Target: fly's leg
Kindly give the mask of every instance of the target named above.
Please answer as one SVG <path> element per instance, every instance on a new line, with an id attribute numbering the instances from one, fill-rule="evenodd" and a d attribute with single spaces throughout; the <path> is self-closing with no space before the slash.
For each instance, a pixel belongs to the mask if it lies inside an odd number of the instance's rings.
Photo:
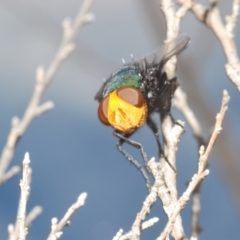
<path id="1" fill-rule="evenodd" d="M 119 138 L 118 144 L 117 142 L 117 147 L 120 152 L 140 171 L 144 179 L 145 179 L 148 190 L 150 191 L 151 185 L 148 175 L 145 169 L 140 163 L 124 150 L 122 149 L 122 145 L 125 141 L 126 142 L 132 145 L 137 148 L 138 148 L 142 155 L 146 166 L 147 166 L 147 162 L 148 162 L 146 153 L 143 148 L 143 146 L 139 143 L 132 140 L 128 138 L 133 133 L 122 135 L 116 131 L 114 131 L 113 134 Z"/>
<path id="2" fill-rule="evenodd" d="M 122 135 L 116 131 L 114 131 L 114 135 L 120 138 L 119 143 L 120 147 L 124 142 L 126 142 L 135 147 L 138 148 L 143 158 L 145 165 L 147 166 L 148 161 L 146 153 L 144 150 L 143 146 L 139 143 L 128 138 L 135 132 L 132 132 L 128 134 Z"/>
<path id="3" fill-rule="evenodd" d="M 162 156 L 169 165 L 174 172 L 176 173 L 176 169 L 174 167 L 169 161 L 165 155 L 159 138 L 159 130 L 156 124 L 152 119 L 153 118 L 149 117 L 147 119 L 147 124 L 149 127 L 153 132 L 157 142 L 159 154 L 159 158 L 160 157 Z"/>
<path id="4" fill-rule="evenodd" d="M 161 155 L 165 155 L 164 154 L 159 138 L 159 130 L 156 124 L 151 118 L 152 117 L 148 117 L 146 123 L 147 121 L 147 124 L 149 127 L 153 132 L 157 142 L 158 147 L 159 157 L 161 157 Z"/>

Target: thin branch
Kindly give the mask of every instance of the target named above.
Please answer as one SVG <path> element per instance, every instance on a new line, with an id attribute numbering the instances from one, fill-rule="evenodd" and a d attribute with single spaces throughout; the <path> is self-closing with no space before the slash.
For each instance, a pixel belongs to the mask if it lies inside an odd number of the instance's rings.
<path id="1" fill-rule="evenodd" d="M 62 219 L 58 222 L 57 218 L 53 218 L 52 221 L 51 232 L 47 239 L 48 240 L 54 240 L 59 239 L 62 234 L 63 234 L 61 230 L 62 230 L 63 227 L 70 224 L 70 219 L 73 214 L 81 207 L 84 205 L 87 197 L 87 193 L 81 193 L 76 202 L 70 207 Z"/>
<path id="2" fill-rule="evenodd" d="M 179 140 L 181 135 L 184 131 L 184 123 L 180 121 L 176 122 L 176 123 L 173 128 L 172 126 L 167 128 L 166 126 L 166 122 L 171 123 L 171 120 L 166 119 L 169 121 L 163 121 L 162 125 L 164 137 L 168 139 L 167 144 L 167 155 L 168 159 L 170 162 L 174 167 L 176 166 L 175 162 L 176 154 L 177 149 Z M 164 198 L 168 193 L 170 196 L 170 201 L 171 202 L 164 206 L 164 202 L 162 198 L 163 196 L 159 195 L 159 196 L 163 202 L 163 208 L 166 213 L 168 216 L 168 218 L 170 218 L 174 210 L 177 200 L 178 195 L 177 191 L 176 180 L 176 175 L 173 171 L 168 165 L 169 164 L 165 164 L 163 168 L 164 177 L 163 178 L 165 182 L 167 190 L 167 193 L 165 190 Z M 173 234 L 175 239 L 185 239 L 185 235 L 184 230 L 182 225 L 182 221 L 180 215 L 179 215 L 174 223 L 175 225 L 173 229 Z"/>
<path id="3" fill-rule="evenodd" d="M 203 146 L 201 146 L 199 152 L 200 154 L 197 174 L 194 175 L 190 183 L 189 184 L 187 189 L 179 199 L 177 202 L 176 206 L 173 213 L 169 219 L 169 220 L 166 226 L 160 236 L 157 240 L 163 240 L 167 237 L 174 225 L 176 219 L 180 212 L 185 206 L 189 200 L 190 196 L 194 190 L 203 179 L 209 174 L 209 170 L 207 168 L 206 170 L 207 162 L 207 161 L 211 152 L 215 142 L 222 129 L 222 124 L 226 111 L 228 107 L 228 103 L 230 98 L 226 90 L 224 90 L 223 93 L 222 103 L 220 111 L 217 115 L 216 117 L 216 121 L 213 133 L 207 146 L 206 151 Z"/>
<path id="4" fill-rule="evenodd" d="M 146 217 L 149 213 L 151 208 L 156 201 L 157 200 L 157 196 L 161 196 L 160 197 L 163 203 L 163 206 L 166 207 L 170 205 L 171 203 L 171 199 L 164 178 L 164 176 L 160 163 L 155 161 L 155 158 L 151 158 L 147 163 L 150 170 L 153 176 L 155 181 L 153 185 L 150 190 L 150 191 L 143 204 L 142 208 L 138 214 L 137 215 L 132 227 L 131 231 L 123 235 L 123 231 L 121 228 L 114 237 L 113 240 L 138 239 L 139 239 L 141 233 L 146 227 L 150 227 L 154 225 L 159 219 L 158 218 L 154 218 L 142 223 Z"/>
<path id="5" fill-rule="evenodd" d="M 172 200 L 172 196 L 170 196 L 169 192 L 168 185 L 165 181 L 164 177 L 164 173 L 159 163 L 156 163 L 155 158 L 153 158 L 148 161 L 148 166 L 151 171 L 155 181 L 154 184 L 150 190 L 150 191 L 143 204 L 142 208 L 139 213 L 138 213 L 134 222 L 132 226 L 131 233 L 131 239 L 140 239 L 140 235 L 141 231 L 146 228 L 141 227 L 142 222 L 146 217 L 149 213 L 151 208 L 156 201 L 158 196 L 160 197 L 163 203 L 163 207 L 166 213 L 170 215 L 169 206 L 171 209 Z M 172 138 L 171 141 L 174 153 L 176 152 L 178 143 L 180 137 L 183 132 L 183 127 L 180 127 L 184 124 L 180 121 L 172 128 L 171 135 Z M 177 231 L 175 228 L 175 234 L 177 234 L 176 232 L 180 231 L 181 233 L 181 228 L 177 228 Z M 149 223 L 156 223 L 153 221 Z"/>
<path id="6" fill-rule="evenodd" d="M 25 222 L 25 227 L 28 228 L 29 228 L 35 219 L 41 214 L 43 210 L 41 206 L 35 206 L 29 213 L 26 217 Z"/>
<path id="7" fill-rule="evenodd" d="M 83 25 L 93 21 L 95 16 L 91 13 L 88 13 L 89 9 L 92 4 L 92 0 L 85 0 L 85 1 L 72 25 L 69 19 L 68 19 L 63 22 L 63 37 L 62 42 L 56 55 L 45 74 L 43 67 L 38 67 L 36 74 L 36 82 L 33 94 L 28 106 L 26 109 L 22 119 L 15 117 L 13 118 L 12 123 L 11 129 L 5 146 L 2 152 L 0 159 L 0 185 L 2 184 L 11 177 L 18 173 L 15 167 L 6 172 L 13 157 L 16 145 L 21 136 L 23 135 L 30 124 L 35 118 L 46 112 L 50 110 L 54 107 L 54 104 L 50 101 L 41 104 L 41 99 L 48 86 L 52 81 L 55 74 L 59 67 L 63 62 L 73 51 L 75 47 L 73 41 L 78 31 Z"/>
<path id="8" fill-rule="evenodd" d="M 113 240 L 124 240 L 131 239 L 131 240 L 135 239 L 139 239 L 139 236 L 134 236 L 134 233 L 131 231 L 123 235 L 123 229 L 120 229 L 113 238 Z M 153 226 L 153 225 L 159 221 L 159 218 L 155 217 L 153 218 L 152 218 L 142 223 L 141 227 L 141 231 L 142 231 Z"/>
<path id="9" fill-rule="evenodd" d="M 28 232 L 28 229 L 25 224 L 26 212 L 26 207 L 30 192 L 31 174 L 30 162 L 29 155 L 27 152 L 24 157 L 23 163 L 23 173 L 22 178 L 20 181 L 20 188 L 21 192 L 19 204 L 17 217 L 16 221 L 15 226 L 11 225 L 10 224 L 8 228 L 9 236 L 9 240 L 25 240 Z"/>
<path id="10" fill-rule="evenodd" d="M 199 147 L 206 144 L 203 137 L 201 132 L 201 128 L 199 123 L 195 116 L 194 112 L 190 108 L 187 101 L 187 97 L 185 93 L 183 91 L 181 87 L 178 87 L 178 88 L 175 93 L 173 100 L 173 105 L 183 114 L 190 126 L 193 133 L 193 134 L 197 140 L 199 145 Z M 192 234 L 190 235 L 198 237 L 201 231 L 201 227 L 199 225 L 199 214 L 201 206 L 200 201 L 200 183 L 194 191 L 193 190 L 192 199 L 192 219 L 191 223 L 192 227 Z"/>
<path id="11" fill-rule="evenodd" d="M 233 0 L 232 13 L 230 16 L 226 16 L 225 20 L 226 22 L 226 29 L 228 33 L 228 34 L 232 39 L 234 36 L 234 31 L 236 26 L 237 20 L 238 14 L 239 16 L 240 1 L 238 0 Z"/>
<path id="12" fill-rule="evenodd" d="M 216 119 L 216 123 L 214 129 L 214 130 L 207 146 L 206 150 L 204 151 L 204 147 L 201 148 L 203 148 L 204 154 L 200 155 L 198 173 L 199 173 L 203 172 L 207 164 L 207 159 L 208 159 L 216 140 L 222 129 L 222 123 L 226 112 L 228 108 L 228 103 L 230 99 L 228 92 L 225 89 L 223 92 L 222 106 L 221 107 L 220 113 L 217 114 Z"/>
<path id="13" fill-rule="evenodd" d="M 182 6 L 179 10 L 175 10 L 175 5 L 172 0 L 162 0 L 160 4 L 161 9 L 164 15 L 166 22 L 167 31 L 166 36 L 166 43 L 176 38 L 178 34 L 180 22 L 187 12 L 192 5 L 191 3 L 187 3 Z M 173 168 L 174 167 L 176 170 L 176 151 L 172 129 L 172 120 L 168 112 L 161 115 L 162 129 L 164 140 L 164 153 Z M 164 178 L 171 197 L 171 203 L 167 206 L 163 206 L 169 218 L 171 216 L 177 199 L 176 174 L 169 166 L 164 160 L 163 162 L 164 174 Z M 165 65 L 164 69 L 167 74 L 169 80 L 175 77 L 177 58 L 173 56 Z M 175 223 L 175 226 L 173 230 L 173 234 L 175 239 L 184 239 L 185 237 L 184 230 L 182 226 L 181 218 L 180 215 Z"/>
<path id="14" fill-rule="evenodd" d="M 234 32 L 237 18 L 239 14 L 240 4 L 240 0 L 234 0 L 232 8 L 232 14 L 226 17 L 226 26 L 222 21 L 216 1 L 213 1 L 211 5 L 212 5 L 211 9 L 207 9 L 202 5 L 197 3 L 192 5 L 191 10 L 195 15 L 198 19 L 200 21 L 204 23 L 212 30 L 219 40 L 222 46 L 227 59 L 227 64 L 226 62 L 225 69 L 227 74 L 230 79 L 236 86 L 239 92 L 240 90 L 240 63 L 235 42 L 234 41 Z M 177 0 L 181 4 L 185 4 L 188 2 L 189 4 L 195 2 L 192 0 Z"/>
<path id="15" fill-rule="evenodd" d="M 174 225 L 176 219 L 179 215 L 180 212 L 185 206 L 189 200 L 190 196 L 191 195 L 193 191 L 202 179 L 206 177 L 209 173 L 209 170 L 206 170 L 200 174 L 195 174 L 192 179 L 187 189 L 180 198 L 177 202 L 175 208 L 171 217 L 170 217 L 166 226 L 162 232 L 159 238 L 156 239 L 159 240 L 165 240 L 166 238 L 169 234 Z"/>
<path id="16" fill-rule="evenodd" d="M 123 229 L 120 229 L 113 238 L 112 240 L 118 240 L 122 237 L 123 233 Z"/>
<path id="17" fill-rule="evenodd" d="M 172 102 L 174 107 L 175 107 L 183 114 L 187 121 L 190 126 L 194 136 L 195 136 L 199 144 L 199 146 L 204 145 L 205 145 L 205 142 L 201 132 L 201 128 L 199 123 L 193 111 L 189 106 L 187 101 L 187 97 L 186 95 L 180 86 L 179 86 L 174 95 L 173 101 Z"/>
<path id="18" fill-rule="evenodd" d="M 194 189 L 192 196 L 192 208 L 191 227 L 191 233 L 192 239 L 194 236 L 197 240 L 202 230 L 202 228 L 199 224 L 199 217 L 201 208 L 200 195 L 200 187 L 201 181 L 198 186 Z"/>
<path id="19" fill-rule="evenodd" d="M 158 217 L 154 217 L 142 223 L 141 230 L 143 230 L 147 229 L 151 227 L 160 220 L 159 219 Z"/>
<path id="20" fill-rule="evenodd" d="M 27 203 L 29 196 L 30 189 L 31 173 L 30 162 L 29 155 L 30 154 L 26 153 L 23 162 L 23 176 L 21 181 L 20 179 L 20 184 L 21 194 L 19 206 L 18 220 L 19 230 L 19 240 L 25 240 L 28 232 L 28 230 L 25 226 L 26 209 Z"/>
<path id="21" fill-rule="evenodd" d="M 149 213 L 151 208 L 156 201 L 157 199 L 159 188 L 163 183 L 164 185 L 164 181 L 162 181 L 161 177 L 158 177 L 161 172 L 156 169 L 157 164 L 154 158 L 152 158 L 152 159 L 148 161 L 148 166 L 151 170 L 155 177 L 155 182 L 153 186 L 152 186 L 148 195 L 143 203 L 142 209 L 140 211 L 137 215 L 132 227 L 131 231 L 124 235 L 122 235 L 124 231 L 120 229 L 113 239 L 120 239 L 122 240 L 130 238 L 133 239 L 140 239 L 140 235 L 143 230 L 152 226 L 158 221 L 158 218 L 154 218 L 146 221 L 143 223 L 144 220 Z"/>
<path id="22" fill-rule="evenodd" d="M 156 201 L 157 199 L 158 186 L 159 182 L 157 181 L 156 180 L 153 186 L 152 186 L 150 191 L 148 195 L 143 203 L 142 209 L 140 211 L 137 215 L 135 220 L 132 226 L 131 232 L 132 236 L 131 238 L 134 239 L 140 239 L 140 234 L 143 229 L 141 227 L 142 222 L 146 217 L 149 213 L 151 208 Z M 156 160 L 153 157 L 148 163 L 148 167 L 152 162 Z"/>

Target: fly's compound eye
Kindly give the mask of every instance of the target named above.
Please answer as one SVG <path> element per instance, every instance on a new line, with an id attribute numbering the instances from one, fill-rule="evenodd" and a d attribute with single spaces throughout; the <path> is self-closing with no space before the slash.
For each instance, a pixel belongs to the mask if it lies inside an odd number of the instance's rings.
<path id="1" fill-rule="evenodd" d="M 109 96 L 108 96 L 104 98 L 101 102 L 98 109 L 98 115 L 101 121 L 104 123 L 109 125 L 108 116 L 108 108 L 109 100 Z"/>
<path id="2" fill-rule="evenodd" d="M 137 89 L 132 87 L 123 87 L 119 89 L 118 88 L 117 93 L 118 97 L 125 101 L 126 102 L 136 107 L 142 107 L 145 103 L 145 101 L 143 95 L 140 90 Z"/>
<path id="3" fill-rule="evenodd" d="M 144 98 L 142 93 L 137 89 L 133 87 L 125 86 L 127 87 L 122 87 L 109 93 L 100 103 L 98 110 L 98 115 L 100 120 L 105 124 L 110 125 L 115 129 L 124 133 L 129 133 L 135 129 L 139 127 L 145 122 L 147 114 L 147 106 Z"/>

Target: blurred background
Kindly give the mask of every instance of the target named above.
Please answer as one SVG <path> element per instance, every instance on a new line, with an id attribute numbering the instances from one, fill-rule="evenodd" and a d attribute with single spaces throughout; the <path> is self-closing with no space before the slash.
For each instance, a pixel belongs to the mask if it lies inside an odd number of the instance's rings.
<path id="1" fill-rule="evenodd" d="M 25 152 L 29 151 L 33 172 L 30 198 L 27 207 L 29 212 L 35 205 L 43 206 L 43 214 L 33 223 L 27 238 L 37 240 L 46 239 L 50 231 L 52 217 L 61 218 L 80 193 L 86 191 L 88 195 L 86 204 L 71 219 L 71 227 L 64 227 L 62 239 L 86 239 L 90 240 L 111 239 L 121 227 L 128 232 L 147 194 L 145 183 L 141 175 L 118 151 L 116 147 L 117 138 L 113 136 L 112 129 L 101 124 L 97 116 L 98 103 L 93 99 L 105 77 L 122 65 L 122 57 L 126 62 L 131 61 L 130 53 L 137 58 L 159 47 L 165 38 L 165 21 L 159 7 L 159 0 L 124 0 L 118 1 L 96 0 L 91 10 L 96 16 L 95 22 L 84 27 L 78 35 L 76 41 L 77 49 L 61 67 L 46 92 L 43 101 L 52 100 L 55 104 L 54 110 L 43 115 L 32 123 L 18 145 L 11 165 L 21 165 Z M 181 24 L 180 32 L 188 35 L 191 39 L 191 44 L 179 57 L 177 75 L 183 89 L 187 93 L 189 105 L 194 111 L 201 125 L 204 138 L 208 139 L 213 128 L 216 114 L 220 108 L 223 89 L 227 89 L 231 98 L 229 106 L 223 125 L 223 130 L 219 137 L 209 160 L 210 175 L 204 180 L 201 190 L 201 205 L 200 224 L 203 229 L 200 239 L 240 239 L 239 225 L 240 221 L 240 159 L 240 95 L 235 86 L 229 81 L 224 70 L 226 59 L 220 44 L 212 32 L 196 19 L 192 13 L 188 13 Z M 31 0 L 0 0 L 0 147 L 4 146 L 9 132 L 12 116 L 22 116 L 33 92 L 36 68 L 41 64 L 47 69 L 59 46 L 62 35 L 61 21 L 67 17 L 75 17 L 83 1 L 73 0 L 53 0 L 49 1 Z M 179 196 L 186 189 L 186 185 L 196 171 L 198 156 L 198 146 L 187 123 L 186 132 L 181 138 L 177 154 Z M 7 239 L 7 225 L 15 222 L 19 196 L 20 173 L 0 188 L 0 231 L 1 239 Z M 141 239 L 155 239 L 166 224 L 166 218 L 159 201 L 153 206 L 149 218 L 155 216 L 160 217 L 160 221 L 153 227 L 143 232 Z M 144 125 L 132 138 L 142 143 L 149 157 L 157 157 L 157 146 L 151 131 Z M 191 201 L 181 213 L 186 234 L 190 238 L 191 226 Z M 219 1 L 222 17 L 231 13 L 231 1 Z M 240 23 L 238 19 L 235 35 L 235 41 L 240 52 Z M 138 159 L 142 159 L 137 150 L 124 144 L 125 148 Z M 184 117 L 177 111 L 173 109 L 173 118 L 185 121 Z M 207 1 L 199 1 L 207 6 Z"/>

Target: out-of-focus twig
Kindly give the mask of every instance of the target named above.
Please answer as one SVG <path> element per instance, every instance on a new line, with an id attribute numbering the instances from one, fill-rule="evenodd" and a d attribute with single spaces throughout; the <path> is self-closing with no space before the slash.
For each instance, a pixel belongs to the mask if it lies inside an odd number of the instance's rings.
<path id="1" fill-rule="evenodd" d="M 199 123 L 195 116 L 194 112 L 190 108 L 187 101 L 187 97 L 185 93 L 183 91 L 181 87 L 178 87 L 178 88 L 175 93 L 173 100 L 173 105 L 183 114 L 187 121 L 190 126 L 193 133 L 198 142 L 199 146 L 206 145 L 206 142 L 205 142 L 201 132 L 201 128 Z M 199 215 L 201 207 L 200 200 L 200 183 L 194 190 L 192 196 L 192 219 L 191 223 L 192 227 L 192 236 L 194 236 L 198 237 L 200 233 L 202 228 L 199 225 Z"/>
<path id="2" fill-rule="evenodd" d="M 184 5 L 187 3 L 192 4 L 191 10 L 195 15 L 198 19 L 200 21 L 206 24 L 212 30 L 219 40 L 222 46 L 227 59 L 227 64 L 226 62 L 225 69 L 227 74 L 230 79 L 236 86 L 239 92 L 240 90 L 240 63 L 239 58 L 237 52 L 236 45 L 234 41 L 234 32 L 237 18 L 239 14 L 240 4 L 240 0 L 233 0 L 232 11 L 231 15 L 225 18 L 226 22 L 225 26 L 221 18 L 219 10 L 217 6 L 217 0 L 211 1 L 211 7 L 209 10 L 202 5 L 198 3 L 194 3 L 194 0 L 178 0 L 179 3 Z"/>
<path id="3" fill-rule="evenodd" d="M 240 65 L 234 40 L 234 32 L 237 20 L 239 14 L 240 2 L 239 0 L 233 0 L 232 9 L 232 13 L 230 16 L 226 16 L 225 21 L 225 26 L 221 18 L 219 10 L 217 6 L 217 0 L 209 0 L 211 7 L 209 10 L 202 5 L 193 0 L 177 0 L 183 6 L 187 4 L 192 4 L 191 10 L 199 20 L 207 25 L 215 34 L 219 40 L 222 45 L 224 51 L 228 61 L 225 67 L 226 72 L 231 81 L 235 84 L 240 92 Z M 174 104 L 184 115 L 187 119 L 192 129 L 192 130 L 200 145 L 206 145 L 204 140 L 201 134 L 199 125 L 196 120 L 193 113 L 189 108 L 184 95 L 181 91 L 177 90 L 175 96 L 177 98 Z M 193 192 L 192 213 L 192 236 L 197 238 L 202 229 L 198 224 L 198 217 L 201 206 L 200 205 L 200 197 L 199 193 L 200 185 Z"/>
<path id="4" fill-rule="evenodd" d="M 43 210 L 41 206 L 35 206 L 28 214 L 26 217 L 25 222 L 25 227 L 29 228 L 34 220 L 41 214 Z"/>
<path id="5" fill-rule="evenodd" d="M 201 128 L 199 123 L 195 116 L 194 112 L 190 108 L 187 102 L 187 97 L 186 95 L 180 86 L 179 86 L 174 95 L 173 101 L 172 102 L 174 107 L 175 107 L 183 114 L 191 128 L 191 129 L 199 144 L 199 146 L 204 145 L 206 144 L 202 135 Z"/>
<path id="6" fill-rule="evenodd" d="M 62 63 L 73 51 L 75 47 L 73 41 L 79 29 L 85 24 L 90 22 L 94 20 L 94 15 L 88 12 L 90 7 L 92 4 L 92 0 L 85 0 L 85 1 L 76 18 L 72 24 L 69 19 L 63 20 L 63 38 L 61 44 L 57 53 L 49 67 L 45 73 L 43 67 L 38 67 L 36 74 L 36 81 L 34 91 L 31 99 L 21 120 L 17 117 L 13 117 L 11 129 L 5 146 L 2 152 L 0 159 L 0 185 L 7 181 L 11 177 L 17 174 L 20 170 L 20 168 L 15 166 L 8 170 L 8 168 L 14 154 L 15 148 L 17 143 L 26 130 L 30 124 L 35 118 L 48 111 L 52 109 L 55 106 L 51 100 L 41 104 L 41 99 L 48 86 L 52 81 L 55 74 L 59 67 Z"/>

